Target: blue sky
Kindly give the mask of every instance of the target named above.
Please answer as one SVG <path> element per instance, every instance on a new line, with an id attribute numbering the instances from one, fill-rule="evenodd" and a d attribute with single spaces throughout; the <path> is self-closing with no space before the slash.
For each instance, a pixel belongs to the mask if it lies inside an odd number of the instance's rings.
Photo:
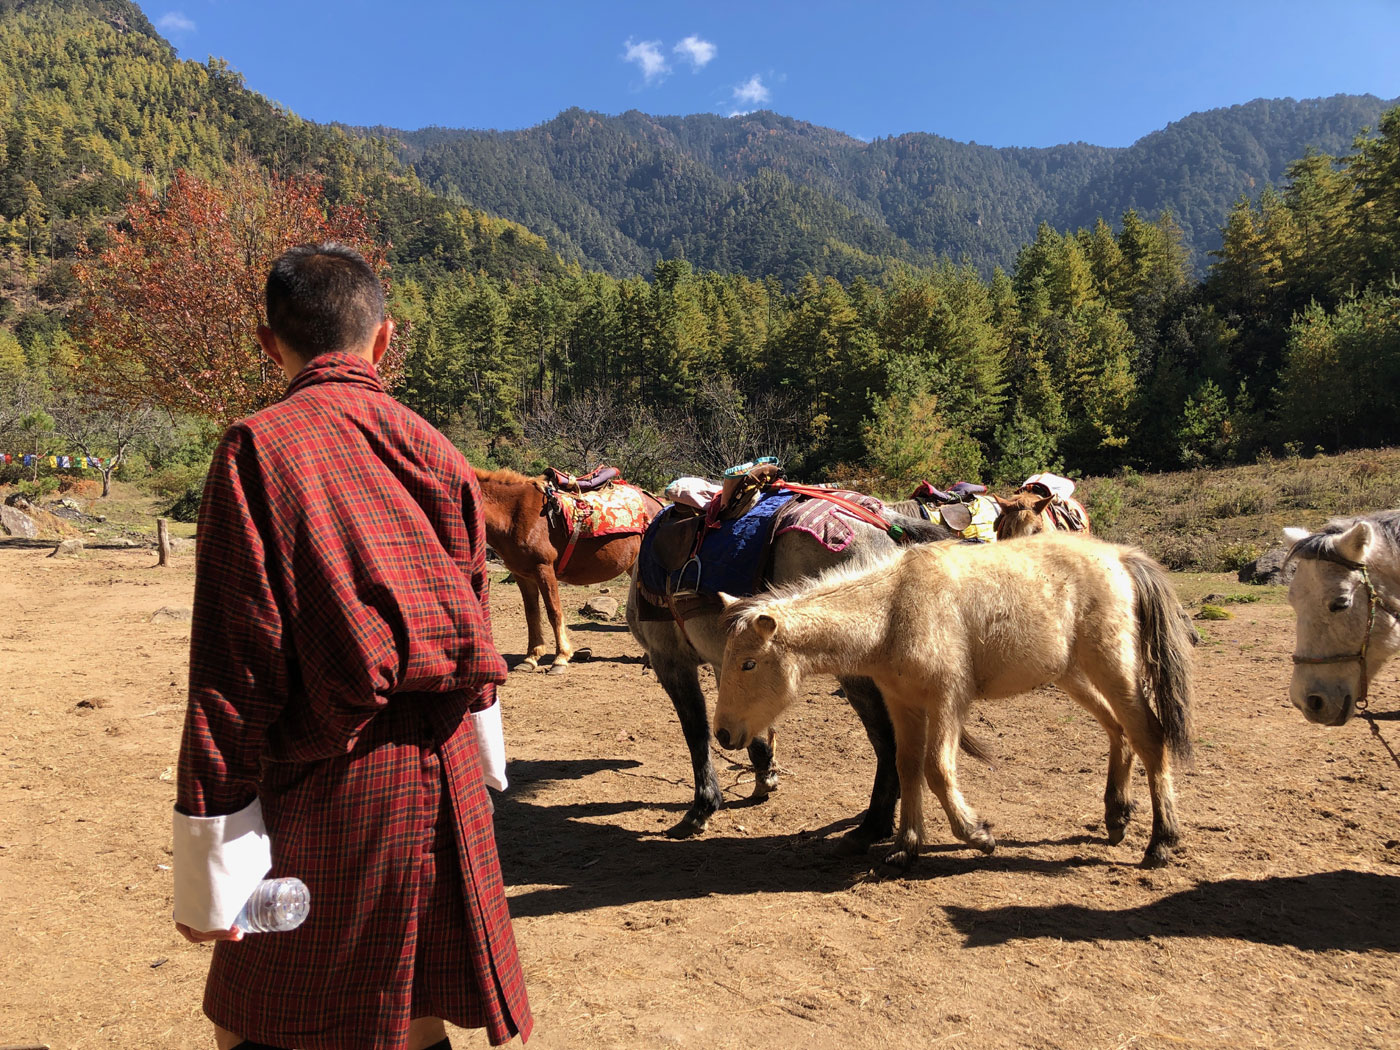
<path id="1" fill-rule="evenodd" d="M 865 138 L 920 130 L 996 146 L 1044 146 L 1073 140 L 1120 147 L 1191 112 L 1266 97 L 1306 98 L 1348 92 L 1400 98 L 1400 0 L 1347 0 L 1042 2 L 876 2 L 728 3 L 476 2 L 437 0 L 140 0 L 142 8 L 185 58 L 223 57 L 244 74 L 250 87 L 311 119 L 414 128 L 426 125 L 511 129 L 534 125 L 573 105 L 614 114 L 633 108 L 656 114 L 729 113 L 765 108 Z"/>

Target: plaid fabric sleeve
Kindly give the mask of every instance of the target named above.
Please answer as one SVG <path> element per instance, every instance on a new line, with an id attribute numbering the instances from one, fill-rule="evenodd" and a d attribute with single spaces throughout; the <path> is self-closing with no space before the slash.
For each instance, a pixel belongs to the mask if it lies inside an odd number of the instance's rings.
<path id="1" fill-rule="evenodd" d="M 271 517 L 252 440 L 244 430 L 233 428 L 215 453 L 202 499 L 198 524 L 188 703 L 179 759 L 177 810 L 195 817 L 226 815 L 242 809 L 256 797 L 255 785 L 268 728 L 282 711 L 288 691 L 288 669 L 284 654 L 283 619 L 273 584 L 276 568 L 269 563 L 267 540 L 272 534 Z"/>

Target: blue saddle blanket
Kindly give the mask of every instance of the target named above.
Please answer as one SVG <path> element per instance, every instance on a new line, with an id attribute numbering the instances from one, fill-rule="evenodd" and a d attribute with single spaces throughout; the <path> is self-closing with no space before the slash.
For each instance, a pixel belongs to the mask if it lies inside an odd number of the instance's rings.
<path id="1" fill-rule="evenodd" d="M 749 596 L 760 590 L 776 516 L 796 496 L 792 492 L 777 490 L 762 494 L 749 510 L 736 519 L 722 521 L 706 532 L 697 557 L 678 570 L 668 572 L 658 559 L 652 545 L 657 529 L 670 519 L 672 510 L 669 506 L 656 518 L 644 536 L 639 554 L 639 572 L 641 586 L 656 596 L 687 590 L 707 594 L 727 593 L 737 597 Z"/>

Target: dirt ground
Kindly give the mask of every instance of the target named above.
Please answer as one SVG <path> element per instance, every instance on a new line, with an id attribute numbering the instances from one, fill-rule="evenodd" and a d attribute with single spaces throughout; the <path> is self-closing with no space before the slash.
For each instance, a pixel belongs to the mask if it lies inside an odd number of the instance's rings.
<path id="1" fill-rule="evenodd" d="M 576 644 L 591 644 L 595 658 L 561 677 L 518 672 L 503 690 L 512 790 L 497 802 L 497 829 L 541 1050 L 612 1047 L 1161 1047 L 1394 1047 L 1400 1044 L 1400 772 L 1362 722 L 1329 731 L 1307 724 L 1285 699 L 1293 618 L 1276 594 L 1205 626 L 1209 641 L 1198 651 L 1197 768 L 1177 778 L 1186 850 L 1177 866 L 1148 873 L 1136 867 L 1147 835 L 1142 821 L 1117 848 L 1104 843 L 1101 801 L 1107 754 L 1102 731 L 1065 698 L 1051 691 L 983 707 L 978 729 L 994 751 L 992 767 L 963 760 L 964 789 L 1001 840 L 990 858 L 954 843 L 935 804 L 929 815 L 929 847 L 909 878 L 882 877 L 869 859 L 838 857 L 832 845 L 866 801 L 873 761 L 858 720 L 820 680 L 778 727 L 782 788 L 764 804 L 747 806 L 748 771 L 726 761 L 719 768 L 733 802 L 697 840 L 665 839 L 691 797 L 690 767 L 671 707 L 622 624 L 589 624 L 576 614 L 589 591 L 567 594 Z M 72 1049 L 212 1046 L 199 1006 L 208 948 L 183 943 L 170 924 L 169 817 L 185 680 L 188 623 L 151 616 L 191 602 L 192 557 L 158 571 L 149 551 L 92 551 L 74 561 L 0 543 L 0 1045 Z M 523 617 L 514 587 L 495 588 L 497 642 L 508 655 L 524 649 Z M 1396 674 L 1388 670 L 1374 689 L 1383 732 L 1400 749 Z M 1243 589 L 1225 576 L 1181 578 L 1188 597 Z M 479 1033 L 457 1033 L 455 1046 L 486 1046 Z"/>

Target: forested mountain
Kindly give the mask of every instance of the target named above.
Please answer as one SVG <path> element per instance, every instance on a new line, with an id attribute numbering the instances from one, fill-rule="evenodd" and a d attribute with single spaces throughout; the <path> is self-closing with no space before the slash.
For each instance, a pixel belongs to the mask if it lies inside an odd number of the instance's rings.
<path id="1" fill-rule="evenodd" d="M 995 265 L 1008 268 L 1042 221 L 1058 229 L 1090 226 L 1102 215 L 1173 213 L 1198 272 L 1219 242 L 1220 217 L 1240 198 L 1282 178 L 1287 165 L 1310 147 L 1333 155 L 1347 152 L 1355 135 L 1391 104 L 1369 95 L 1311 100 L 1265 100 L 1191 115 L 1122 149 L 1075 143 L 1043 149 L 986 147 L 917 132 L 865 143 L 835 131 L 764 111 L 727 119 L 712 114 L 658 118 L 634 111 L 613 117 L 573 109 L 527 131 L 497 132 L 428 128 L 417 131 L 371 130 L 399 143 L 398 154 L 430 185 L 544 234 L 566 258 L 622 275 L 646 270 L 659 258 L 683 257 L 699 267 L 793 281 L 811 269 L 843 277 L 881 274 L 891 258 L 922 265 L 932 258 L 966 259 L 987 275 Z"/>
<path id="2" fill-rule="evenodd" d="M 81 241 L 93 238 L 139 184 L 158 190 L 178 167 L 206 176 L 242 156 L 280 173 L 312 172 L 322 179 L 330 202 L 366 199 L 385 239 L 393 243 L 392 261 L 405 272 L 440 272 L 461 268 L 509 277 L 558 272 L 560 262 L 541 240 L 516 225 L 435 197 L 380 142 L 300 119 L 245 87 L 242 77 L 217 60 L 204 64 L 179 60 L 134 4 L 124 0 L 0 0 L 0 263 L 4 264 L 0 325 L 24 329 L 51 324 L 68 299 L 67 266 Z"/>

